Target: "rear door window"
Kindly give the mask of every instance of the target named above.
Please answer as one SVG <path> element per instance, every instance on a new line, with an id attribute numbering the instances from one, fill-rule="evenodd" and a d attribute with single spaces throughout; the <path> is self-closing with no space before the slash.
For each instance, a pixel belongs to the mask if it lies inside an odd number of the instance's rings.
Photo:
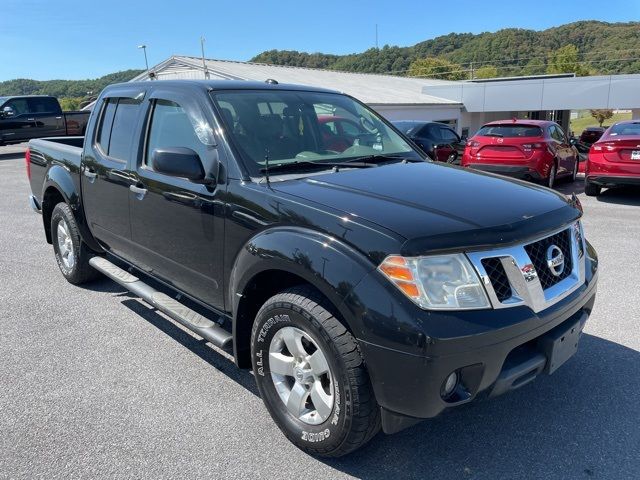
<path id="1" fill-rule="evenodd" d="M 507 138 L 530 137 L 541 137 L 543 133 L 540 127 L 533 125 L 502 125 L 498 124 L 496 125 L 486 125 L 481 128 L 476 135 L 481 136 L 490 136 Z"/>
<path id="2" fill-rule="evenodd" d="M 59 107 L 57 102 L 53 98 L 43 97 L 34 97 L 28 99 L 30 113 L 41 114 L 49 113 L 52 114 L 59 112 Z"/>
<path id="3" fill-rule="evenodd" d="M 101 114 L 100 125 L 97 134 L 96 141 L 99 146 L 102 153 L 107 155 L 113 159 L 126 162 L 130 155 L 131 146 L 136 129 L 140 105 L 140 102 L 134 99 L 124 98 L 109 98 L 104 104 Z"/>
<path id="4" fill-rule="evenodd" d="M 115 112 L 109 145 L 108 155 L 116 160 L 127 161 L 130 155 L 131 146 L 138 118 L 140 103 L 134 99 L 120 98 Z"/>

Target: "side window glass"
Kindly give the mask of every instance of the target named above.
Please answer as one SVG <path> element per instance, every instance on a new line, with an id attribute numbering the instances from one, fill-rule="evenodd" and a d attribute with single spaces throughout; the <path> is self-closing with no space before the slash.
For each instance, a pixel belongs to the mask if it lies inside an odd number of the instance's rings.
<path id="1" fill-rule="evenodd" d="M 133 138 L 132 134 L 135 130 L 140 106 L 139 102 L 133 99 L 124 98 L 120 98 L 115 112 L 109 145 L 108 155 L 113 158 L 118 160 L 127 161 L 129 157 L 131 145 Z"/>
<path id="2" fill-rule="evenodd" d="M 559 141 L 564 142 L 562 143 L 567 143 L 566 136 L 564 132 L 561 127 L 557 126 L 555 126 L 555 130 L 556 129 Z"/>
<path id="3" fill-rule="evenodd" d="M 109 148 L 109 143 L 111 135 L 111 130 L 117 105 L 117 98 L 111 98 L 106 100 L 103 104 L 99 126 L 97 131 L 96 142 L 104 154 L 108 154 Z"/>
<path id="4" fill-rule="evenodd" d="M 448 128 L 446 128 L 440 127 L 440 132 L 442 140 L 446 143 L 455 143 L 459 142 L 459 138 L 455 132 L 454 132 Z"/>
<path id="5" fill-rule="evenodd" d="M 184 147 L 192 149 L 199 155 L 201 160 L 206 168 L 207 151 L 208 147 L 200 141 L 190 120 L 188 115 L 182 107 L 176 103 L 165 100 L 156 100 L 152 115 L 147 142 L 145 163 L 149 168 L 151 165 L 151 157 L 154 150 L 159 148 L 178 147 Z M 229 114 L 233 115 L 230 109 Z M 230 119 L 224 119 L 228 122 Z"/>
<path id="6" fill-rule="evenodd" d="M 29 107 L 26 99 L 15 99 L 8 102 L 4 107 L 11 107 L 14 111 L 16 116 L 17 115 L 25 114 L 29 113 Z"/>

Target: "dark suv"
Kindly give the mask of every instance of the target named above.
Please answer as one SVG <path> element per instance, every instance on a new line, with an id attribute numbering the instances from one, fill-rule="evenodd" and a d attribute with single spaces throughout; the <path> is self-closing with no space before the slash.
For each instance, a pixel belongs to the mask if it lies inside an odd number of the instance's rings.
<path id="1" fill-rule="evenodd" d="M 457 133 L 452 128 L 445 124 L 437 122 L 413 121 L 397 121 L 392 122 L 398 129 L 412 140 L 428 155 L 433 159 L 438 161 L 450 163 L 458 163 L 464 152 L 465 144 Z"/>

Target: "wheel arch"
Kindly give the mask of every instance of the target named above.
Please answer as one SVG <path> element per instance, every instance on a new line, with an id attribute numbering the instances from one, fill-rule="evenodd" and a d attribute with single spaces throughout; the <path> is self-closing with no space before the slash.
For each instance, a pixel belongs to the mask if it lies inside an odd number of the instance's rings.
<path id="1" fill-rule="evenodd" d="M 309 285 L 319 292 L 335 310 L 335 314 L 344 322 L 347 329 L 351 330 L 354 323 L 350 317 L 351 313 L 342 303 L 364 276 L 376 267 L 363 255 L 342 242 L 322 233 L 301 228 L 278 228 L 258 234 L 245 244 L 235 260 L 230 277 L 228 297 L 233 319 L 234 355 L 239 368 L 250 368 L 250 333 L 257 312 L 267 299 L 287 288 L 297 285 Z"/>

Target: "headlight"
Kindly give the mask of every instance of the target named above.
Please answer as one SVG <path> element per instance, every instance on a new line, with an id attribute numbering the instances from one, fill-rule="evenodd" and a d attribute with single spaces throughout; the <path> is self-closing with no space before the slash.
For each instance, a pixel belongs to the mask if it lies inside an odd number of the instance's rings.
<path id="1" fill-rule="evenodd" d="M 422 308 L 429 309 L 458 310 L 463 309 L 478 309 L 489 308 L 490 304 L 483 287 L 474 269 L 464 254 L 453 254 L 433 256 L 417 257 L 388 256 L 377 269 L 385 276 L 404 294 Z"/>

